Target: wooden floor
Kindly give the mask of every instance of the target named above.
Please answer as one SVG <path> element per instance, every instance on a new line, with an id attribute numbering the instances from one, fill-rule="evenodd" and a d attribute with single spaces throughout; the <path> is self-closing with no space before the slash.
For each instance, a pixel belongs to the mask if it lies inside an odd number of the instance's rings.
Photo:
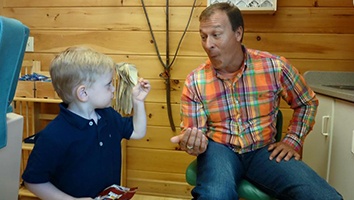
<path id="1" fill-rule="evenodd" d="M 136 195 L 131 199 L 134 200 L 189 200 L 185 198 L 180 198 L 164 197 L 151 196 L 145 195 Z"/>
<path id="2" fill-rule="evenodd" d="M 133 200 L 189 200 L 192 198 L 176 198 L 170 197 L 156 196 L 139 194 L 139 190 L 138 193 L 136 193 L 132 199 Z M 22 185 L 19 190 L 19 196 L 18 200 L 39 200 L 39 198 L 35 197 L 35 195 L 29 191 L 24 187 Z M 1 194 L 0 196 L 0 200 L 2 200 L 1 198 Z"/>
<path id="3" fill-rule="evenodd" d="M 176 198 L 170 197 L 156 196 L 139 194 L 139 190 L 138 193 L 136 193 L 132 199 L 133 200 L 189 200 L 192 198 Z M 39 200 L 39 198 L 35 197 L 35 195 L 29 191 L 24 187 L 22 185 L 19 190 L 19 196 L 18 200 Z M 0 200 L 2 200 L 1 198 L 1 194 L 0 196 Z"/>
<path id="4" fill-rule="evenodd" d="M 155 196 L 143 195 L 136 194 L 132 199 L 133 200 L 188 200 L 190 199 L 180 198 L 164 197 Z M 39 200 L 38 198 L 32 197 L 20 197 L 19 200 Z"/>

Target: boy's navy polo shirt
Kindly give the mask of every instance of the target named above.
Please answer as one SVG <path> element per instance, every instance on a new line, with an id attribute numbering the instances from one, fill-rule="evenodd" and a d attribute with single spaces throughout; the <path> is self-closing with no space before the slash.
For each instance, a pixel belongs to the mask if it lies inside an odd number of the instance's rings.
<path id="1" fill-rule="evenodd" d="M 35 145 L 31 153 L 25 170 L 22 177 L 25 182 L 32 183 L 43 183 L 50 182 L 60 190 L 74 197 L 89 197 L 94 198 L 104 189 L 113 184 L 120 184 L 121 166 L 121 142 L 122 138 L 129 139 L 133 131 L 132 117 L 124 118 L 112 108 L 98 109 L 96 111 L 99 117 L 97 126 L 94 121 L 85 119 L 69 111 L 66 104 L 60 103 L 60 112 L 56 118 L 52 121 L 41 131 L 36 136 L 36 140 Z"/>

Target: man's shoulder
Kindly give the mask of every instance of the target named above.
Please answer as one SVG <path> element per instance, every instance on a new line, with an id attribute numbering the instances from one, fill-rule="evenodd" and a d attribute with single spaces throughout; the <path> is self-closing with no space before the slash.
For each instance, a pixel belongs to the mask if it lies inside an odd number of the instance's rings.
<path id="1" fill-rule="evenodd" d="M 200 76 L 205 74 L 208 73 L 212 72 L 212 68 L 209 60 L 207 61 L 206 62 L 201 64 L 196 68 L 190 72 L 187 76 L 187 78 L 190 77 Z"/>
<path id="2" fill-rule="evenodd" d="M 281 67 L 282 66 L 288 65 L 290 64 L 288 60 L 285 57 L 265 51 L 254 49 L 247 49 L 248 60 L 249 59 L 251 59 L 253 64 L 254 63 L 273 63 L 273 65 Z M 263 64 L 261 65 L 264 66 Z M 266 65 L 269 66 L 271 65 Z"/>
<path id="3" fill-rule="evenodd" d="M 264 51 L 255 49 L 247 49 L 247 54 L 251 56 L 251 58 L 257 58 L 261 59 L 263 58 L 278 59 L 281 57 L 277 55 L 269 52 L 268 51 Z"/>

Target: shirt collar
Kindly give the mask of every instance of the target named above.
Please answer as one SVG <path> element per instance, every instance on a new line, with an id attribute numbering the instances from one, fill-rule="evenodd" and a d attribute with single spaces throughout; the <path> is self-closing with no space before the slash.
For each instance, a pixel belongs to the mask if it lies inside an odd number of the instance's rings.
<path id="1" fill-rule="evenodd" d="M 88 126 L 92 126 L 92 122 L 94 125 L 94 121 L 91 119 L 86 119 L 68 110 L 68 105 L 64 103 L 61 103 L 59 104 L 60 108 L 60 112 L 61 116 L 63 116 L 68 122 L 70 124 L 73 126 L 78 128 L 79 129 L 83 129 Z M 101 119 L 101 117 L 99 114 L 98 119 Z"/>

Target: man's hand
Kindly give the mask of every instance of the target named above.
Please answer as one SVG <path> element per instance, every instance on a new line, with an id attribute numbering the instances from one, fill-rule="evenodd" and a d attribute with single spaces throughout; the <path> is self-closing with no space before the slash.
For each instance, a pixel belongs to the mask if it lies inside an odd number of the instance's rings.
<path id="1" fill-rule="evenodd" d="M 276 161 L 279 162 L 284 159 L 285 161 L 289 161 L 293 156 L 296 160 L 300 160 L 301 157 L 299 153 L 296 151 L 289 145 L 283 142 L 272 143 L 268 148 L 268 151 L 272 151 L 271 155 L 270 155 L 269 159 L 272 160 L 276 157 Z"/>
<path id="2" fill-rule="evenodd" d="M 185 150 L 188 154 L 197 156 L 205 151 L 207 147 L 208 141 L 207 137 L 204 135 L 202 131 L 197 129 L 198 128 L 187 128 L 182 134 L 172 137 L 171 140 L 172 143 L 178 143 L 180 146 L 181 150 Z"/>

